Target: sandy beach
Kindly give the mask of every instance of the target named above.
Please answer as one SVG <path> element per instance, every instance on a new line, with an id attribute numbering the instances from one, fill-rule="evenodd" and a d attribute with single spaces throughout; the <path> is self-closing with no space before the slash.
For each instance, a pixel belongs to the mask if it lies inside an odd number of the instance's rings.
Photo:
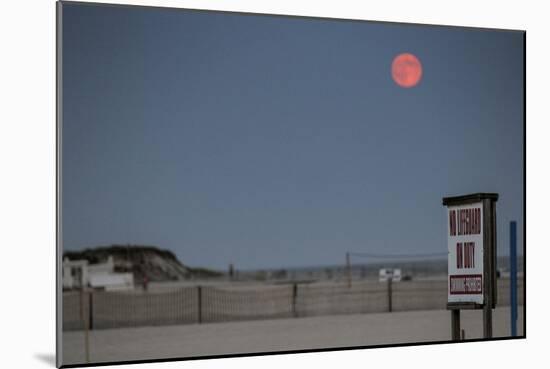
<path id="1" fill-rule="evenodd" d="M 185 325 L 94 330 L 89 332 L 90 352 L 90 362 L 94 363 L 127 360 L 142 360 L 168 358 L 178 358 L 245 353 L 274 352 L 278 351 L 377 345 L 450 340 L 450 312 L 446 310 L 400 312 L 311 317 L 253 321 Z M 83 331 L 63 332 L 63 365 L 85 363 L 84 336 Z M 462 311 L 461 319 L 466 339 L 482 338 L 482 311 Z M 493 311 L 493 337 L 505 337 L 510 335 L 510 308 L 501 306 Z M 523 307 L 519 307 L 518 334 L 523 334 Z"/>

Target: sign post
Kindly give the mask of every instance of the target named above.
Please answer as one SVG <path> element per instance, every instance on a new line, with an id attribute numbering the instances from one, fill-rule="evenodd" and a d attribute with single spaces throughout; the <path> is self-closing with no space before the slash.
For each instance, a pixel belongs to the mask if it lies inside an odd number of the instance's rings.
<path id="1" fill-rule="evenodd" d="M 484 338 L 492 338 L 492 311 L 496 303 L 496 203 L 499 194 L 493 193 L 477 193 L 462 196 L 443 198 L 443 205 L 447 207 L 448 273 L 448 296 L 447 309 L 451 311 L 451 336 L 453 340 L 460 340 L 460 309 L 483 309 Z"/>

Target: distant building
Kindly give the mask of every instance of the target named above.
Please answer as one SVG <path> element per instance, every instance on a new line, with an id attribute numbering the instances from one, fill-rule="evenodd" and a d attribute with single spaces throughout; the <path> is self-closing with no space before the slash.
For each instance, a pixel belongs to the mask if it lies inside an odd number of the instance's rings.
<path id="1" fill-rule="evenodd" d="M 106 263 L 89 264 L 87 260 L 70 260 L 66 257 L 63 262 L 62 273 L 62 277 L 63 289 L 72 289 L 84 287 L 91 287 L 95 289 L 102 289 L 107 291 L 122 290 L 129 290 L 134 288 L 133 273 L 115 273 L 114 268 L 114 261 L 112 256 L 109 256 Z"/>

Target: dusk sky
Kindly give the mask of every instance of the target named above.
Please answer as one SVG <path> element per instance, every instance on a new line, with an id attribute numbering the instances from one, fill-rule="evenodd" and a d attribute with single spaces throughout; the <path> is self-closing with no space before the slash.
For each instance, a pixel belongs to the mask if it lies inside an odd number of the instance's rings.
<path id="1" fill-rule="evenodd" d="M 441 203 L 441 197 L 479 192 L 497 192 L 498 255 L 508 255 L 509 221 L 518 220 L 519 248 L 523 248 L 523 32 L 268 16 L 148 8 L 63 4 L 63 96 L 62 157 L 63 244 L 66 251 L 111 244 L 144 244 L 172 250 L 185 265 L 224 268 L 231 262 L 238 268 L 310 266 L 344 263 L 346 251 L 393 254 L 446 253 L 446 210 Z M 395 55 L 406 52 L 416 55 L 423 67 L 423 77 L 417 86 L 403 89 L 392 80 L 391 65 Z"/>

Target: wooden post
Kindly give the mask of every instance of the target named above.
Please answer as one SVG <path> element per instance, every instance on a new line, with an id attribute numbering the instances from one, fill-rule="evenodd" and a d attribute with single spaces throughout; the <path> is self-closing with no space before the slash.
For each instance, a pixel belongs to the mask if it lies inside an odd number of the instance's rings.
<path id="1" fill-rule="evenodd" d="M 483 315 L 483 334 L 485 339 L 492 338 L 492 319 L 493 297 L 493 254 L 493 246 L 492 242 L 494 241 L 493 230 L 490 214 L 492 213 L 492 205 L 490 199 L 485 199 L 482 201 L 483 205 L 483 211 L 485 215 L 483 221 L 483 226 L 484 242 L 486 246 L 483 254 L 484 270 L 483 292 L 484 296 Z"/>
<path id="2" fill-rule="evenodd" d="M 201 324 L 202 322 L 202 288 L 199 284 L 199 286 L 197 286 L 198 300 L 198 323 Z"/>
<path id="3" fill-rule="evenodd" d="M 483 330 L 484 338 L 489 339 L 487 338 L 492 338 L 492 310 L 490 306 L 491 305 L 486 304 L 484 307 L 483 312 Z"/>
<path id="4" fill-rule="evenodd" d="M 451 311 L 451 324 L 452 340 L 455 341 L 459 341 L 460 339 L 460 310 L 458 309 L 454 309 L 452 310 Z"/>
<path id="5" fill-rule="evenodd" d="M 492 267 L 491 271 L 492 285 L 492 308 L 494 309 L 496 306 L 498 294 L 497 277 L 497 226 L 496 203 L 493 201 L 491 201 L 491 206 L 492 218 L 491 216 L 492 224 L 492 233 L 493 237 L 492 242 Z"/>
<path id="6" fill-rule="evenodd" d="M 89 314 L 86 316 L 84 308 L 85 305 L 84 300 L 87 295 L 85 289 L 81 286 L 80 293 L 80 310 L 81 320 L 83 324 L 84 336 L 84 340 L 85 362 L 89 364 Z"/>
<path id="7" fill-rule="evenodd" d="M 92 330 L 93 328 L 93 289 L 89 290 L 89 294 L 88 298 L 89 306 L 88 310 L 89 316 L 89 329 Z"/>
<path id="8" fill-rule="evenodd" d="M 347 274 L 348 288 L 351 287 L 351 267 L 350 258 L 350 254 L 348 251 L 346 254 L 346 262 Z"/>
<path id="9" fill-rule="evenodd" d="M 293 283 L 293 287 L 292 304 L 292 312 L 294 317 L 296 317 L 298 316 L 297 311 L 297 283 Z"/>
<path id="10" fill-rule="evenodd" d="M 389 277 L 387 286 L 388 302 L 388 311 L 391 312 L 392 312 L 392 278 L 390 278 Z"/>

